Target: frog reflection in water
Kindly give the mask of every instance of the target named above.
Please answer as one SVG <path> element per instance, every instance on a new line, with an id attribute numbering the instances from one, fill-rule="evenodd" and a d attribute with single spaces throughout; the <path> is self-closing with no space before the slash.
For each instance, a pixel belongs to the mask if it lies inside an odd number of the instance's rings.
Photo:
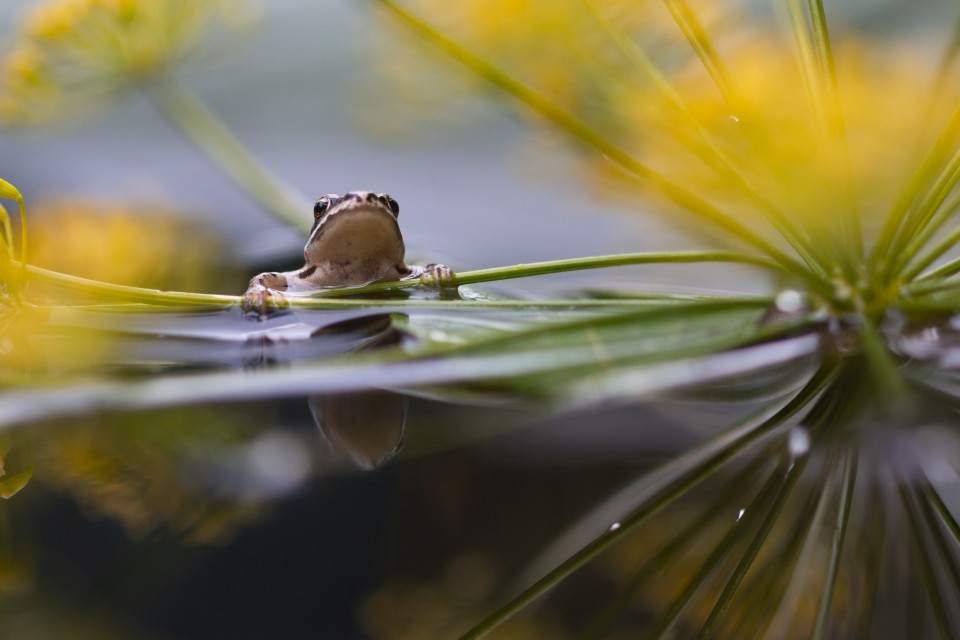
<path id="1" fill-rule="evenodd" d="M 415 278 L 440 288 L 449 286 L 454 273 L 444 265 L 409 266 L 404 263 L 405 247 L 398 224 L 399 204 L 388 194 L 354 190 L 344 195 L 328 194 L 318 199 L 314 208 L 314 224 L 304 250 L 305 267 L 294 271 L 261 273 L 252 279 L 244 295 L 242 305 L 245 312 L 257 312 L 261 318 L 265 315 L 268 301 L 282 305 L 282 291 L 305 291 L 322 287 L 348 286 Z"/>

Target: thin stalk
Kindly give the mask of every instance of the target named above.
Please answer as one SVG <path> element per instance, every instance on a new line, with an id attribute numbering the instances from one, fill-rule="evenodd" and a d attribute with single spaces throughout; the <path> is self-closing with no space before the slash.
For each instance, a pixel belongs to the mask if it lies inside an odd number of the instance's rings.
<path id="1" fill-rule="evenodd" d="M 683 99 L 652 60 L 635 41 L 629 38 L 600 11 L 591 0 L 582 0 L 585 6 L 604 31 L 614 42 L 624 57 L 651 80 L 659 91 L 696 131 L 699 141 L 692 141 L 684 145 L 719 176 L 731 182 L 752 202 L 800 256 L 812 271 L 824 278 L 825 272 L 822 266 L 826 263 L 817 246 L 812 243 L 806 233 L 787 216 L 777 209 L 773 203 L 761 196 L 725 152 L 719 148 L 711 135 L 692 113 Z"/>
<path id="2" fill-rule="evenodd" d="M 856 451 L 850 446 L 845 453 L 841 488 L 834 531 L 831 541 L 829 560 L 817 607 L 817 611 L 811 640 L 822 640 L 825 636 L 830 610 L 840 566 L 840 560 L 852 504 L 858 465 L 858 457 Z"/>
<path id="3" fill-rule="evenodd" d="M 12 232 L 9 215 L 4 206 L 0 203 L 0 227 L 2 227 L 2 232 L 3 236 L 0 240 L 0 244 L 5 255 L 4 259 L 11 262 L 15 260 L 13 246 L 14 242 Z"/>
<path id="4" fill-rule="evenodd" d="M 736 105 L 738 95 L 729 73 L 720 59 L 710 39 L 694 14 L 684 0 L 663 0 L 677 24 L 728 104 L 732 106 Z"/>
<path id="5" fill-rule="evenodd" d="M 943 523 L 946 525 L 954 544 L 960 547 L 960 526 L 949 509 L 945 504 L 940 496 L 928 482 L 924 482 L 921 486 L 922 491 L 933 506 Z"/>
<path id="6" fill-rule="evenodd" d="M 870 373 L 874 380 L 881 399 L 885 402 L 892 402 L 903 388 L 904 382 L 896 365 L 890 353 L 881 340 L 875 324 L 866 314 L 860 313 L 860 321 L 863 346 L 867 361 L 870 365 Z"/>
<path id="7" fill-rule="evenodd" d="M 637 506 L 634 511 L 621 521 L 621 526 L 613 531 L 609 531 L 582 548 L 510 601 L 494 612 L 462 636 L 462 640 L 482 638 L 604 550 L 620 540 L 645 522 L 653 515 L 708 477 L 719 467 L 754 442 L 780 425 L 802 409 L 817 396 L 834 376 L 833 368 L 823 368 L 816 373 L 805 386 L 786 405 L 770 418 L 759 424 L 746 423 L 735 427 L 728 433 L 726 442 L 718 447 L 718 439 L 712 440 L 686 456 L 694 459 L 709 451 L 709 456 L 693 468 L 685 469 L 681 466 L 675 476 L 671 476 L 662 487 Z"/>
<path id="8" fill-rule="evenodd" d="M 913 493 L 914 501 L 919 507 L 939 557 L 939 566 L 945 566 L 954 588 L 954 596 L 960 596 L 960 570 L 955 557 L 949 546 L 930 500 L 926 499 L 921 489 L 914 488 Z"/>
<path id="9" fill-rule="evenodd" d="M 956 196 L 940 208 L 937 215 L 911 242 L 904 251 L 904 255 L 896 265 L 895 272 L 902 271 L 902 280 L 911 281 L 924 269 L 949 250 L 960 241 L 960 225 L 956 228 L 921 256 L 914 259 L 911 267 L 905 268 L 908 263 L 942 225 L 948 219 L 960 208 L 960 196 Z"/>
<path id="10" fill-rule="evenodd" d="M 729 488 L 725 488 L 723 496 L 712 500 L 710 506 L 688 524 L 654 555 L 645 559 L 639 569 L 621 591 L 617 598 L 608 604 L 578 636 L 585 640 L 599 637 L 615 618 L 625 609 L 652 577 L 664 568 L 672 565 L 679 554 L 687 550 L 697 536 L 707 530 L 711 522 L 724 513 L 729 514 L 730 506 L 734 500 L 731 496 L 739 495 L 756 483 L 756 476 L 763 466 L 768 464 L 774 453 L 773 447 L 768 447 L 766 451 L 756 457 L 731 480 Z"/>
<path id="11" fill-rule="evenodd" d="M 677 251 L 673 252 L 648 252 L 577 258 L 522 264 L 455 273 L 450 281 L 444 284 L 456 286 L 580 270 L 642 264 L 724 262 L 754 265 L 782 273 L 783 269 L 774 261 L 764 256 L 722 251 Z M 420 278 L 392 282 L 378 283 L 350 288 L 329 289 L 310 292 L 311 297 L 372 294 L 419 286 L 424 283 Z"/>
<path id="12" fill-rule="evenodd" d="M 856 637 L 861 638 L 870 637 L 878 601 L 878 595 L 881 589 L 882 567 L 883 567 L 886 529 L 885 500 L 879 484 L 875 481 L 872 488 L 872 507 L 868 510 L 872 515 L 866 552 L 862 562 L 865 568 L 865 584 L 868 585 L 865 596 L 866 600 L 865 606 L 861 611 L 857 627 Z"/>
<path id="13" fill-rule="evenodd" d="M 835 62 L 822 0 L 808 0 L 815 45 L 821 72 L 819 76 L 823 83 L 825 96 L 827 100 L 832 147 L 838 147 L 842 156 L 844 171 L 842 192 L 844 196 L 843 214 L 840 218 L 848 246 L 861 260 L 864 256 L 862 234 L 852 180 L 852 171 L 845 125 L 840 102 Z"/>
<path id="14" fill-rule="evenodd" d="M 701 564 L 697 572 L 690 580 L 669 606 L 666 611 L 658 615 L 655 624 L 640 636 L 644 640 L 660 640 L 668 636 L 679 618 L 713 575 L 716 570 L 727 558 L 759 516 L 763 507 L 774 496 L 782 492 L 786 478 L 786 474 L 781 475 L 778 469 L 773 472 L 753 499 L 745 508 L 745 515 L 734 524 Z"/>
<path id="15" fill-rule="evenodd" d="M 821 153 L 836 148 L 836 128 L 831 124 L 836 118 L 835 103 L 828 94 L 826 84 L 823 80 L 824 73 L 818 60 L 809 30 L 805 12 L 801 6 L 800 0 L 786 0 L 790 27 L 796 45 L 799 65 L 808 97 L 810 101 L 818 128 Z M 842 265 L 849 277 L 853 277 L 855 269 L 843 241 L 838 241 L 837 235 L 830 230 L 822 229 L 835 257 L 835 261 Z M 821 208 L 825 208 L 832 199 L 824 193 L 821 197 Z M 851 235 L 846 228 L 845 222 L 841 227 L 843 240 Z"/>
<path id="16" fill-rule="evenodd" d="M 751 264 L 776 269 L 776 264 L 762 256 L 719 251 L 692 251 L 609 255 L 543 262 L 462 272 L 455 274 L 447 284 L 453 286 L 577 270 L 638 264 L 720 262 Z M 118 300 L 151 304 L 204 305 L 221 307 L 240 303 L 241 296 L 222 295 L 156 290 L 101 282 L 28 265 L 26 270 L 32 279 Z M 354 287 L 323 289 L 308 294 L 288 295 L 285 303 L 298 308 L 324 308 L 325 301 L 338 296 L 356 296 L 384 293 L 423 285 L 419 278 Z M 605 301 L 572 301 L 571 306 L 608 306 Z M 436 301 L 445 303 L 464 302 L 464 306 L 478 304 L 483 301 Z M 384 306 L 404 301 L 393 300 L 378 303 Z M 352 301 L 345 301 L 335 306 L 349 306 Z M 537 302 L 528 302 L 532 306 L 538 306 Z"/>
<path id="17" fill-rule="evenodd" d="M 947 47 L 944 52 L 939 64 L 933 91 L 932 93 L 935 98 L 939 97 L 958 55 L 960 52 L 960 15 L 955 18 L 953 28 L 951 32 L 951 37 Z"/>
<path id="18" fill-rule="evenodd" d="M 882 272 L 887 269 L 886 264 L 891 256 L 890 247 L 897 236 L 916 200 L 920 195 L 924 186 L 934 175 L 945 159 L 960 128 L 960 106 L 954 111 L 932 146 L 921 161 L 919 166 L 912 176 L 887 215 L 871 254 L 870 266 L 873 271 Z"/>
<path id="19" fill-rule="evenodd" d="M 804 581 L 808 570 L 813 564 L 819 545 L 818 535 L 810 536 L 811 532 L 819 532 L 826 513 L 832 488 L 828 482 L 828 471 L 831 467 L 830 461 L 823 466 L 819 480 L 814 488 L 812 511 L 806 518 L 801 517 L 799 521 L 802 539 L 799 554 L 791 569 L 784 571 L 789 577 L 789 582 L 780 598 L 780 603 L 786 602 L 791 608 L 791 616 L 780 620 L 779 616 L 785 614 L 779 607 L 765 628 L 761 628 L 753 637 L 764 640 L 787 637 L 793 615 L 792 611 L 796 608 L 796 603 L 800 601 L 800 595 L 805 589 Z"/>
<path id="20" fill-rule="evenodd" d="M 746 550 L 725 585 L 718 599 L 703 625 L 697 637 L 701 640 L 708 638 L 713 632 L 720 617 L 726 610 L 754 561 L 761 548 L 766 542 L 771 531 L 805 467 L 808 458 L 804 457 L 792 464 L 782 478 L 780 487 L 773 502 Z"/>
<path id="21" fill-rule="evenodd" d="M 479 76 L 503 91 L 511 95 L 572 136 L 601 153 L 636 177 L 649 181 L 666 198 L 678 206 L 719 227 L 777 261 L 789 272 L 808 283 L 813 289 L 824 295 L 833 295 L 828 284 L 766 240 L 712 205 L 684 188 L 671 182 L 612 143 L 591 127 L 569 112 L 561 108 L 544 96 L 515 79 L 442 34 L 401 8 L 392 0 L 373 0 L 389 10 L 420 36 L 429 41 Z"/>
<path id="22" fill-rule="evenodd" d="M 158 109 L 189 141 L 206 154 L 208 158 L 236 184 L 265 209 L 287 223 L 302 229 L 308 229 L 313 220 L 310 214 L 312 204 L 307 198 L 272 174 L 234 135 L 206 105 L 184 85 L 171 78 L 146 86 L 144 91 Z"/>
<path id="23" fill-rule="evenodd" d="M 952 158 L 936 179 L 933 185 L 918 207 L 908 212 L 904 220 L 899 233 L 892 243 L 891 254 L 899 257 L 888 262 L 886 271 L 880 275 L 888 281 L 895 273 L 895 265 L 910 259 L 912 255 L 906 252 L 906 246 L 929 222 L 937 210 L 941 207 L 951 191 L 960 179 L 960 150 Z"/>
<path id="24" fill-rule="evenodd" d="M 909 494 L 905 480 L 901 478 L 897 483 L 900 496 L 907 518 L 911 534 L 911 548 L 918 563 L 918 569 L 930 602 L 940 637 L 946 640 L 956 637 L 951 628 L 950 617 L 937 582 L 936 571 L 927 550 L 919 517 Z"/>

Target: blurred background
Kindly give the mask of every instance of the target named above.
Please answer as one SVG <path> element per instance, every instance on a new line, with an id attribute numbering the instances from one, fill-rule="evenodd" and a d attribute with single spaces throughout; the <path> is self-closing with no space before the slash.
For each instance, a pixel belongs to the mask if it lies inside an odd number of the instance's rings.
<path id="1" fill-rule="evenodd" d="M 373 404 L 396 408 L 406 421 L 402 452 L 396 427 L 379 443 L 345 441 L 318 417 L 336 415 L 335 400 L 312 398 L 69 419 L 41 425 L 0 446 L 7 470 L 36 469 L 36 480 L 0 508 L 0 635 L 12 638 L 203 637 L 452 638 L 513 591 L 532 562 L 562 531 L 640 473 L 695 444 L 748 408 L 674 400 L 556 415 L 518 404 L 461 405 L 425 394 L 421 397 L 376 399 Z M 699 238 L 628 194 L 607 192 L 607 182 L 584 169 L 583 153 L 497 97 L 366 2 L 343 0 L 268 0 L 255 26 L 216 65 L 191 69 L 180 77 L 269 169 L 312 199 L 324 193 L 363 189 L 388 192 L 401 203 L 400 221 L 412 261 L 439 261 L 460 270 L 597 254 L 697 247 Z M 27 199 L 33 256 L 64 271 L 127 284 L 238 294 L 257 270 L 296 267 L 305 234 L 267 214 L 183 138 L 146 98 L 133 92 L 86 121 L 0 130 L 0 177 L 16 185 Z M 614 597 L 634 562 L 715 501 L 707 487 L 664 515 L 663 520 L 555 593 L 550 605 L 505 628 L 500 638 L 562 638 L 587 625 L 586 614 Z M 588 286 L 749 292 L 767 290 L 768 282 L 743 269 L 672 266 L 590 271 L 488 288 L 517 298 Z M 828 8 L 834 29 L 929 43 L 932 58 L 947 44 L 955 2 L 875 0 L 842 2 Z M 667 602 L 664 593 L 643 593 L 617 637 L 633 637 Z M 0 2 L 0 48 L 8 41 L 30 1 Z M 705 530 L 723 532 L 750 495 L 745 488 Z M 517 26 L 517 58 L 545 32 L 530 20 Z M 421 0 L 409 5 L 436 12 L 437 22 L 456 31 L 458 12 Z M 678 565 L 674 589 L 710 548 L 704 542 Z M 767 2 L 738 3 L 739 14 L 772 21 Z M 172 232 L 159 222 L 168 212 L 182 220 Z M 532 4 L 503 5 L 528 19 Z M 691 629 L 708 610 L 703 606 L 691 612 Z M 173 254 L 181 264 L 160 270 Z M 119 256 L 98 259 L 120 246 Z"/>

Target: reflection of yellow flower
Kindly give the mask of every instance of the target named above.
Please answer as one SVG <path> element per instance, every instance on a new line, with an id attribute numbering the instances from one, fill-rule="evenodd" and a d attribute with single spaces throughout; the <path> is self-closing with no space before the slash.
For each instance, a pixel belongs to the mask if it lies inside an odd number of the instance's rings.
<path id="1" fill-rule="evenodd" d="M 123 417 L 100 417 L 70 428 L 42 433 L 36 440 L 36 471 L 41 481 L 71 496 L 87 511 L 116 520 L 134 538 L 142 537 L 161 525 L 186 533 L 189 541 L 198 543 L 215 542 L 227 538 L 241 525 L 259 517 L 265 507 L 256 503 L 234 503 L 210 496 L 192 485 L 181 464 L 188 459 L 195 464 L 214 463 L 218 455 L 235 443 L 244 441 L 251 432 L 249 424 L 232 416 L 225 416 L 202 409 L 187 409 L 174 413 L 140 414 L 134 424 Z"/>
<path id="2" fill-rule="evenodd" d="M 49 0 L 39 4 L 27 13 L 0 70 L 0 125 L 34 125 L 75 114 L 120 97 L 132 86 L 169 73 L 179 67 L 209 60 L 223 52 L 226 41 L 245 33 L 253 20 L 249 0 Z"/>

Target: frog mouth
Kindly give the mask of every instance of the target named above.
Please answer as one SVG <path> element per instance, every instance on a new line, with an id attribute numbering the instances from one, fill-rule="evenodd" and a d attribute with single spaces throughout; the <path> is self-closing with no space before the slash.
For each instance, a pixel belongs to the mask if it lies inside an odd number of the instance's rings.
<path id="1" fill-rule="evenodd" d="M 360 203 L 355 205 L 327 215 L 314 234 L 309 246 L 312 255 L 307 257 L 309 261 L 325 260 L 344 264 L 356 261 L 379 259 L 386 261 L 403 260 L 404 247 L 398 223 L 394 215 L 387 208 Z"/>

